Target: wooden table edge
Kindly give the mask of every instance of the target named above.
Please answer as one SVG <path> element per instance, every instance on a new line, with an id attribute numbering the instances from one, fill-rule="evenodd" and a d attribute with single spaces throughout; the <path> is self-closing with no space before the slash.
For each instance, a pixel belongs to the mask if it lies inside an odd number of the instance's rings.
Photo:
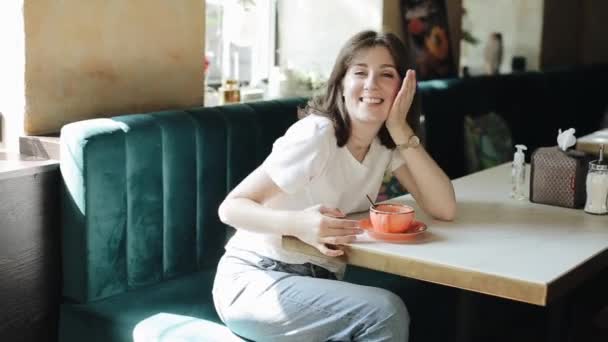
<path id="1" fill-rule="evenodd" d="M 466 290 L 536 305 L 545 307 L 548 303 L 547 298 L 548 288 L 546 284 L 531 282 L 473 271 L 405 257 L 397 257 L 380 252 L 361 249 L 355 243 L 346 247 L 346 256 L 341 258 L 349 264 L 380 271 Z M 314 248 L 291 236 L 284 236 L 282 244 L 285 249 L 317 257 L 324 256 Z M 397 264 L 393 259 L 399 259 Z M 380 256 L 380 258 L 373 258 L 373 256 Z"/>

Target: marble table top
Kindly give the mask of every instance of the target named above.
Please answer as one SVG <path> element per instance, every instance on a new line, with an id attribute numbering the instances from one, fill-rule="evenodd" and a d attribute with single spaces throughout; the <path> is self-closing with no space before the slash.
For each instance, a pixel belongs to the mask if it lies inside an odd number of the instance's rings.
<path id="1" fill-rule="evenodd" d="M 445 285 L 543 306 L 603 268 L 608 267 L 608 215 L 600 216 L 588 214 L 580 209 L 570 209 L 532 203 L 527 200 L 520 201 L 510 198 L 510 163 L 453 180 L 458 204 L 457 218 L 451 222 L 435 221 L 417 209 L 417 218 L 428 225 L 428 231 L 410 242 L 396 243 L 377 241 L 366 235 L 349 245 L 346 261 L 351 264 Z M 284 248 L 315 254 L 317 250 L 291 237 L 284 237 L 283 242 Z M 390 201 L 405 203 L 419 209 L 412 197 L 407 195 Z M 352 216 L 356 218 L 366 217 L 365 213 Z"/>

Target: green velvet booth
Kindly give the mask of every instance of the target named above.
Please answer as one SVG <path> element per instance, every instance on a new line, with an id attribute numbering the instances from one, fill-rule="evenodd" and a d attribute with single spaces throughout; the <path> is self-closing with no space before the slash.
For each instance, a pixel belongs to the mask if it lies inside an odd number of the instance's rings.
<path id="1" fill-rule="evenodd" d="M 212 302 L 211 287 L 217 262 L 222 253 L 229 229 L 218 220 L 217 209 L 226 194 L 267 156 L 275 139 L 283 134 L 287 127 L 297 120 L 297 108 L 307 103 L 304 97 L 209 108 L 197 108 L 120 116 L 108 119 L 93 119 L 65 125 L 61 133 L 61 171 L 63 180 L 62 227 L 63 303 L 60 310 L 60 341 L 131 341 L 137 324 L 158 314 L 174 314 L 220 323 Z M 597 129 L 607 102 L 601 86 L 608 74 L 608 67 L 599 67 L 544 73 L 530 73 L 478 78 L 421 82 L 418 90 L 422 96 L 426 147 L 451 178 L 465 174 L 462 125 L 464 115 L 477 115 L 496 109 L 508 122 L 516 142 L 534 147 L 554 144 L 557 128 L 576 127 L 579 135 Z M 451 326 L 456 290 L 352 267 L 347 273 L 347 280 L 391 289 L 403 297 L 412 315 L 412 335 L 424 341 L 445 340 L 457 327 Z M 222 339 L 216 330 L 200 331 L 202 340 Z"/>
<path id="2" fill-rule="evenodd" d="M 273 143 L 297 118 L 297 107 L 306 104 L 306 98 L 217 107 L 120 116 L 109 119 L 95 119 L 65 125 L 61 133 L 61 170 L 64 184 L 62 229 L 63 291 L 64 300 L 60 315 L 60 341 L 81 341 L 85 335 L 88 341 L 131 341 L 135 325 L 159 313 L 182 315 L 220 323 L 211 299 L 211 290 L 216 263 L 223 252 L 228 230 L 218 219 L 217 208 L 230 189 L 261 163 L 271 149 Z M 404 288 L 399 277 L 353 268 L 349 273 L 349 280 L 393 289 Z M 203 331 L 200 337 L 204 340 L 222 339 L 217 336 L 209 336 Z"/>
<path id="3" fill-rule="evenodd" d="M 419 83 L 419 92 L 422 96 L 422 105 L 425 118 L 424 127 L 426 131 L 426 148 L 451 178 L 457 178 L 466 174 L 466 167 L 463 124 L 465 116 L 477 117 L 490 112 L 494 112 L 504 119 L 510 130 L 513 143 L 524 144 L 528 147 L 527 158 L 535 148 L 555 145 L 558 129 L 576 128 L 576 136 L 580 137 L 599 129 L 608 109 L 608 97 L 605 89 L 608 82 L 608 65 L 593 65 L 589 66 L 565 68 L 539 72 L 531 72 L 457 79 L 424 81 Z"/>
<path id="4" fill-rule="evenodd" d="M 251 104 L 120 116 L 110 119 L 94 119 L 66 125 L 61 132 L 61 170 L 64 183 L 62 231 L 63 289 L 64 303 L 61 307 L 60 322 L 60 341 L 81 341 L 84 337 L 96 341 L 130 341 L 134 326 L 140 321 L 157 313 L 170 313 L 192 316 L 219 322 L 213 306 L 210 291 L 217 262 L 223 251 L 227 229 L 218 219 L 217 208 L 229 190 L 260 163 L 271 148 L 273 140 L 297 119 L 296 108 L 304 104 L 305 98 Z"/>

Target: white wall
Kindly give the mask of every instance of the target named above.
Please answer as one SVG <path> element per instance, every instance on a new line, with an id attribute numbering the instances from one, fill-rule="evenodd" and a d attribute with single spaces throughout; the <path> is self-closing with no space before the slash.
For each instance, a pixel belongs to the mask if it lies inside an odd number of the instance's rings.
<path id="1" fill-rule="evenodd" d="M 463 19 L 463 29 L 467 29 L 467 19 L 473 35 L 482 41 L 476 47 L 466 43 L 461 43 L 461 56 L 460 65 L 468 65 L 474 73 L 479 73 L 483 68 L 483 49 L 489 36 L 493 31 L 502 33 L 504 47 L 503 60 L 500 72 L 511 72 L 511 60 L 514 55 L 526 56 L 527 70 L 538 70 L 540 57 L 543 19 L 543 6 L 544 0 L 463 0 L 463 6 L 466 10 L 468 18 Z"/>
<path id="2" fill-rule="evenodd" d="M 279 0 L 278 4 L 279 18 L 279 39 L 280 53 L 279 57 L 280 65 L 289 67 L 305 72 L 318 72 L 325 76 L 328 76 L 340 48 L 350 36 L 364 29 L 382 30 L 383 0 Z"/>

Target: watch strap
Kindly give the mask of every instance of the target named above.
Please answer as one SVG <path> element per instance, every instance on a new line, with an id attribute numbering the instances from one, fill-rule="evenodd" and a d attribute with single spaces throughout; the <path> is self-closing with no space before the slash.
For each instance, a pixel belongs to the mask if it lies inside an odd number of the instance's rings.
<path id="1" fill-rule="evenodd" d="M 414 148 L 419 146 L 420 145 L 420 141 L 418 137 L 414 134 L 409 137 L 405 143 L 399 144 L 395 146 L 399 149 L 401 149 Z"/>

